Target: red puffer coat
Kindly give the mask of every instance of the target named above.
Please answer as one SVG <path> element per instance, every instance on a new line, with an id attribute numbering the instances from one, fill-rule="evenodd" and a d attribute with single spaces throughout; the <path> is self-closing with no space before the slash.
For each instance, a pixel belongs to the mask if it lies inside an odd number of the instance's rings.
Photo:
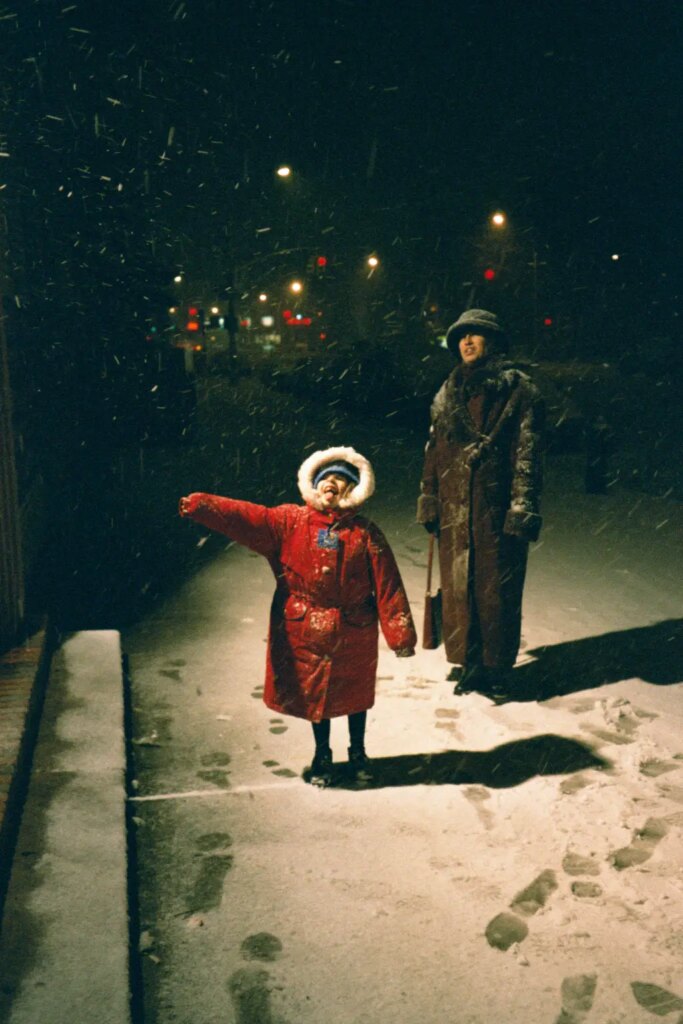
<path id="1" fill-rule="evenodd" d="M 416 635 L 407 598 L 393 553 L 379 528 L 351 510 L 319 511 L 309 506 L 285 505 L 270 507 L 203 493 L 190 494 L 188 514 L 194 520 L 266 556 L 277 580 L 271 610 L 264 701 L 271 710 L 317 722 L 322 719 L 356 713 L 371 708 L 374 702 L 378 646 L 378 619 L 389 647 L 396 650 L 415 647 Z"/>

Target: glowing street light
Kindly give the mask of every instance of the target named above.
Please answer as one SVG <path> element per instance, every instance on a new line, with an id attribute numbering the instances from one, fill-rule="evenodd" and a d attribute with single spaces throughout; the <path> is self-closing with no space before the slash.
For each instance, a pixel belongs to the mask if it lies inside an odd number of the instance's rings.
<path id="1" fill-rule="evenodd" d="M 367 262 L 368 266 L 374 269 L 378 266 L 380 261 L 375 255 L 368 256 Z"/>
<path id="2" fill-rule="evenodd" d="M 219 312 L 219 308 L 216 306 L 212 306 L 211 308 L 211 312 L 213 315 L 217 315 Z"/>
<path id="3" fill-rule="evenodd" d="M 281 165 L 276 172 L 279 177 L 285 179 L 290 177 L 292 172 L 290 167 L 286 165 Z"/>
<path id="4" fill-rule="evenodd" d="M 491 217 L 491 222 L 494 227 L 500 228 L 505 226 L 507 219 L 505 214 L 501 211 L 496 211 Z"/>
<path id="5" fill-rule="evenodd" d="M 620 255 L 617 253 L 615 253 L 611 255 L 612 262 L 613 261 L 617 261 L 620 259 Z"/>
<path id="6" fill-rule="evenodd" d="M 260 293 L 258 297 L 259 301 L 262 302 L 266 302 L 268 298 L 267 294 L 265 293 Z"/>
<path id="7" fill-rule="evenodd" d="M 180 274 L 176 274 L 173 279 L 175 283 L 181 283 L 183 279 L 182 275 Z"/>
<path id="8" fill-rule="evenodd" d="M 303 289 L 302 283 L 298 280 L 293 280 L 289 286 L 289 290 L 296 294 L 300 294 Z"/>

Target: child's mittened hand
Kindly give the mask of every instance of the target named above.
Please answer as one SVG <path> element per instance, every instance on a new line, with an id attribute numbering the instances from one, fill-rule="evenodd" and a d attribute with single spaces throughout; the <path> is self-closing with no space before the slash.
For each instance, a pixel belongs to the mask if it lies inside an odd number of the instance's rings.
<path id="1" fill-rule="evenodd" d="M 395 651 L 397 657 L 410 657 L 415 655 L 415 651 L 414 648 L 402 648 Z"/>
<path id="2" fill-rule="evenodd" d="M 190 497 L 181 497 L 179 504 L 179 514 L 183 517 L 189 515 L 190 503 Z"/>

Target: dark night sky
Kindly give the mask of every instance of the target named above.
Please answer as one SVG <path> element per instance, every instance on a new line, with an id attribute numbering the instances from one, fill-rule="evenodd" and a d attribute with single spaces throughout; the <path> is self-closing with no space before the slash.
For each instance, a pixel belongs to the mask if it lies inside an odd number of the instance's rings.
<path id="1" fill-rule="evenodd" d="M 671 4 L 576 4 L 559 11 L 546 4 L 410 4 L 331 2 L 319 4 L 241 5 L 237 15 L 232 4 L 168 5 L 166 30 L 176 57 L 194 39 L 201 50 L 186 68 L 194 115 L 207 131 L 222 125 L 238 155 L 247 147 L 255 173 L 267 173 L 274 160 L 287 158 L 308 177 L 330 181 L 339 196 L 391 206 L 410 205 L 432 229 L 451 209 L 475 219 L 496 202 L 520 209 L 541 233 L 582 232 L 589 219 L 601 217 L 611 246 L 622 235 L 630 241 L 650 222 L 654 228 L 670 223 L 676 198 L 677 139 L 679 135 L 681 13 Z M 372 178 L 366 178 L 373 145 L 378 148 Z"/>
<path id="2" fill-rule="evenodd" d="M 663 290 L 673 316 L 680 233 L 680 60 L 683 14 L 676 2 L 604 2 L 597 4 L 394 2 L 387 0 L 305 0 L 296 4 L 184 0 L 18 4 L 14 0 L 3 21 L 10 45 L 5 77 L 15 76 L 15 110 L 36 179 L 45 191 L 53 223 L 63 215 L 51 207 L 58 183 L 85 193 L 107 178 L 121 182 L 121 194 L 104 197 L 106 183 L 87 209 L 131 221 L 131 233 L 142 218 L 173 261 L 208 263 L 226 250 L 243 260 L 274 244 L 282 211 L 272 171 L 279 160 L 291 161 L 298 177 L 288 196 L 289 216 L 339 246 L 393 246 L 405 265 L 458 263 L 494 208 L 505 208 L 516 231 L 562 268 L 576 261 L 594 264 L 606 275 L 611 252 L 621 252 L 622 289 L 641 288 L 643 302 Z M 258 236 L 258 227 L 272 227 L 269 237 Z"/>

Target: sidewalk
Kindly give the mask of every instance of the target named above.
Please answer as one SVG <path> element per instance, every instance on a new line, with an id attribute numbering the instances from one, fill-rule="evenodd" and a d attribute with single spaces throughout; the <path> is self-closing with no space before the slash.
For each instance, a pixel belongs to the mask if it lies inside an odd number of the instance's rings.
<path id="1" fill-rule="evenodd" d="M 124 637 L 132 674 L 136 784 L 130 803 L 140 853 L 141 943 L 147 1012 L 160 1024 L 176 1020 L 308 1024 L 439 1024 L 450 1017 L 471 1024 L 581 1023 L 593 1001 L 595 1020 L 644 1024 L 663 1006 L 683 1010 L 679 967 L 683 885 L 683 766 L 680 662 L 672 655 L 680 625 L 680 577 L 673 557 L 683 515 L 673 502 L 620 492 L 604 497 L 583 496 L 569 463 L 552 467 L 545 505 L 548 524 L 530 559 L 523 662 L 549 665 L 555 696 L 496 707 L 479 694 L 454 699 L 440 650 L 400 662 L 381 646 L 377 708 L 370 714 L 368 745 L 379 770 L 376 784 L 362 791 L 344 786 L 345 722 L 334 723 L 333 740 L 341 785 L 321 794 L 301 780 L 312 742 L 307 724 L 271 715 L 261 703 L 265 627 L 273 582 L 265 562 L 230 544 Z M 0 1020 L 15 1024 L 129 1024 L 121 683 L 118 633 L 77 633 L 55 654 L 34 768 L 15 861 L 16 898 L 7 898 L 1 953 Z M 10 805 L 26 782 L 26 737 L 36 730 L 43 637 L 8 655 L 0 674 L 9 713 L 3 716 L 3 753 Z M 424 585 L 425 535 L 413 522 L 406 492 L 405 450 L 397 446 L 380 467 L 385 482 L 370 513 L 388 534 L 419 618 Z"/>
<path id="2" fill-rule="evenodd" d="M 376 706 L 369 715 L 367 745 L 378 772 L 374 784 L 358 789 L 345 783 L 346 721 L 333 722 L 332 740 L 339 785 L 319 793 L 301 778 L 313 750 L 309 723 L 273 714 L 262 705 L 264 647 L 273 580 L 265 561 L 235 544 L 226 548 L 125 636 L 134 706 L 135 823 L 140 853 L 140 904 L 146 1008 L 157 1024 L 181 1020 L 350 1024 L 492 1024 L 647 1023 L 657 1005 L 683 1009 L 679 964 L 683 917 L 681 664 L 665 654 L 675 649 L 681 589 L 672 554 L 683 516 L 674 503 L 621 492 L 597 498 L 583 494 L 577 466 L 557 461 L 550 469 L 546 499 L 547 529 L 530 558 L 521 676 L 529 665 L 548 666 L 545 700 L 519 697 L 500 707 L 478 694 L 454 698 L 441 649 L 398 660 L 381 643 Z M 384 479 L 367 512 L 385 531 L 398 559 L 416 617 L 420 616 L 425 579 L 426 534 L 414 525 L 411 452 L 396 447 L 378 465 Z"/>

